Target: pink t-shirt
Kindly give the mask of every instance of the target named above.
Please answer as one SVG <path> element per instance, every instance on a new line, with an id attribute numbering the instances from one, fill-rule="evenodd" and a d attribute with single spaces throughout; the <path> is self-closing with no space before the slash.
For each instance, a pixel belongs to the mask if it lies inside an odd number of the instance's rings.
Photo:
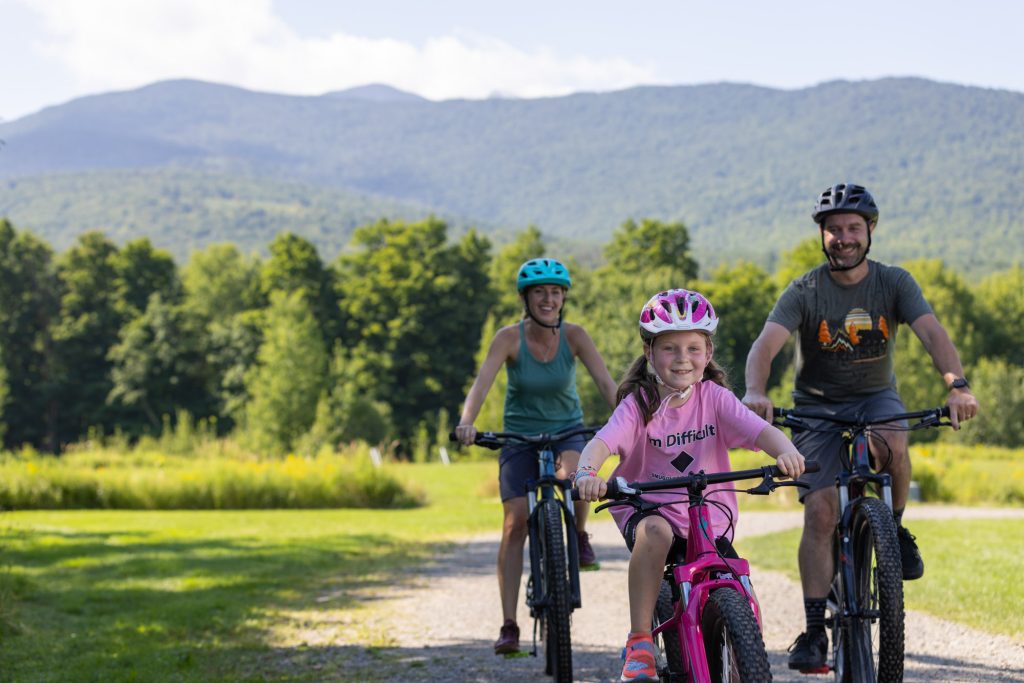
<path id="1" fill-rule="evenodd" d="M 678 408 L 665 408 L 645 426 L 641 412 L 633 396 L 629 396 L 617 406 L 608 422 L 596 435 L 621 460 L 611 477 L 620 476 L 631 482 L 679 477 L 702 470 L 708 473 L 730 471 L 728 448 L 756 450 L 755 441 L 768 423 L 746 407 L 728 390 L 715 383 L 702 381 L 697 383 L 688 401 Z M 659 508 L 659 513 L 669 521 L 678 535 L 687 537 L 688 523 L 686 489 L 645 493 L 644 498 L 655 502 L 667 500 L 678 502 Z M 710 506 L 711 520 L 717 535 L 724 535 L 729 521 L 723 510 Z M 738 518 L 735 493 L 721 492 L 711 498 L 727 506 L 734 522 Z M 634 511 L 630 506 L 612 507 L 610 511 L 621 531 Z M 737 488 L 733 482 L 708 486 L 708 490 Z"/>

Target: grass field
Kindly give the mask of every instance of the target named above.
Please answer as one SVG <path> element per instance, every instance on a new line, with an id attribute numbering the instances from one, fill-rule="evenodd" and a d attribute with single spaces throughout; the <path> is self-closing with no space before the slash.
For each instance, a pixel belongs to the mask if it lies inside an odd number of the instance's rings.
<path id="1" fill-rule="evenodd" d="M 444 467 L 436 465 L 390 466 L 396 477 L 423 493 L 427 506 L 398 510 L 118 511 L 38 511 L 0 514 L 0 681 L 318 681 L 336 675 L 348 659 L 388 645 L 387 634 L 367 633 L 360 617 L 361 604 L 380 587 L 404 581 L 440 543 L 467 534 L 498 531 L 501 517 L 493 461 Z M 1019 521 L 917 522 L 913 525 L 929 567 L 924 580 L 907 586 L 909 605 L 997 632 L 1023 635 L 1013 606 L 1024 604 L 1024 596 L 1013 580 L 1024 555 L 1020 546 L 1024 525 Z M 795 533 L 749 540 L 741 549 L 760 564 L 784 569 L 794 566 Z M 319 630 L 316 644 L 309 635 L 313 624 Z"/>
<path id="2" fill-rule="evenodd" d="M 375 636 L 359 632 L 358 606 L 363 592 L 404 579 L 443 539 L 500 528 L 500 502 L 487 496 L 496 471 L 493 462 L 446 467 L 413 465 L 394 468 L 398 476 L 423 489 L 431 502 L 425 507 L 407 510 L 217 511 L 188 512 L 138 511 L 65 511 L 0 514 L 0 681 L 317 681 L 333 668 L 343 666 L 349 650 L 303 647 L 302 629 L 316 611 L 340 615 L 338 638 L 365 644 Z"/>
<path id="3" fill-rule="evenodd" d="M 906 607 L 964 623 L 980 629 L 1024 639 L 1024 622 L 1020 609 L 1024 602 L 1024 587 L 1017 579 L 1024 557 L 1024 519 L 972 519 L 968 520 L 916 520 L 908 526 L 916 536 L 926 567 L 925 575 L 919 580 L 904 583 Z M 748 539 L 737 544 L 740 553 L 762 568 L 780 570 L 798 581 L 796 562 L 799 529 Z"/>

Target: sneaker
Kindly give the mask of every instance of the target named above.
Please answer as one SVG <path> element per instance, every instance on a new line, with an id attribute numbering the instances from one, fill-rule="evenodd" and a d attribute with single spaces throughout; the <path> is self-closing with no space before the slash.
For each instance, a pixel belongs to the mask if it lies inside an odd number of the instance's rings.
<path id="1" fill-rule="evenodd" d="M 596 569 L 599 567 L 594 550 L 590 542 L 590 535 L 586 532 L 577 532 L 578 542 L 578 554 L 579 564 L 581 569 Z"/>
<path id="2" fill-rule="evenodd" d="M 827 660 L 828 638 L 824 630 L 815 629 L 811 631 L 802 633 L 790 647 L 788 665 L 790 669 L 795 669 L 805 673 L 828 673 Z"/>
<path id="3" fill-rule="evenodd" d="M 916 537 L 909 532 L 909 530 L 902 526 L 897 526 L 897 535 L 900 547 L 900 551 L 902 567 L 902 578 L 905 580 L 915 580 L 921 578 L 924 572 L 924 564 L 916 543 Z"/>
<path id="4" fill-rule="evenodd" d="M 650 633 L 640 635 L 630 635 L 623 652 L 624 663 L 620 679 L 621 683 L 631 683 L 641 681 L 659 681 L 656 663 L 656 650 Z"/>
<path id="5" fill-rule="evenodd" d="M 501 627 L 499 637 L 494 644 L 494 648 L 495 654 L 511 654 L 519 652 L 519 643 L 520 631 L 518 626 L 515 621 L 511 619 L 507 619 Z"/>

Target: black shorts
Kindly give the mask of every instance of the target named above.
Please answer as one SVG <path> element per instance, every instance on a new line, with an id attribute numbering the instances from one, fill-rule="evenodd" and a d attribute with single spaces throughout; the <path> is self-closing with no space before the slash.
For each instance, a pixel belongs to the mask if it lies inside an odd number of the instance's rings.
<path id="1" fill-rule="evenodd" d="M 654 516 L 660 516 L 657 511 L 645 512 L 636 511 L 627 521 L 625 528 L 622 532 L 628 548 L 632 552 L 636 538 L 636 532 L 639 524 L 645 517 Z M 674 533 L 674 539 L 666 558 L 666 564 L 685 563 L 686 539 Z M 716 547 L 722 556 L 732 559 L 740 559 L 728 538 L 721 536 L 716 539 Z"/>
<path id="2" fill-rule="evenodd" d="M 501 450 L 499 458 L 499 486 L 502 503 L 513 498 L 526 496 L 526 485 L 529 480 L 537 478 L 539 473 L 539 452 L 533 445 L 510 441 Z M 581 452 L 587 443 L 583 435 L 577 435 L 551 445 L 555 455 L 555 469 L 558 470 L 560 454 L 565 451 Z M 580 425 L 565 428 L 572 429 Z"/>
<path id="3" fill-rule="evenodd" d="M 813 429 L 826 429 L 822 432 L 806 430 L 793 433 L 793 443 L 806 460 L 819 462 L 821 469 L 814 473 L 806 473 L 798 480 L 810 485 L 809 489 L 799 488 L 800 501 L 810 492 L 834 486 L 842 467 L 841 455 L 843 447 L 842 436 L 836 424 L 825 420 L 800 419 Z M 897 392 L 891 388 L 844 403 L 832 403 L 818 402 L 805 398 L 798 399 L 795 405 L 797 409 L 849 418 L 863 414 L 870 418 L 905 412 L 904 406 Z M 897 424 L 907 427 L 906 420 Z"/>

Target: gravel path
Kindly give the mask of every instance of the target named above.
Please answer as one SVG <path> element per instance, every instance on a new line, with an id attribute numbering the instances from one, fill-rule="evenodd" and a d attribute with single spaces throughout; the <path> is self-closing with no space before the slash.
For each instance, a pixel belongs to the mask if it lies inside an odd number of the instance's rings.
<path id="1" fill-rule="evenodd" d="M 494 566 L 498 540 L 492 536 L 463 541 L 424 570 L 413 585 L 370 596 L 377 601 L 348 628 L 351 646 L 368 640 L 387 649 L 370 648 L 356 653 L 351 663 L 357 669 L 364 665 L 377 673 L 372 680 L 417 682 L 458 681 L 489 683 L 521 683 L 527 681 L 545 681 L 542 659 L 529 657 L 501 658 L 492 654 L 491 643 L 501 622 Z M 618 680 L 619 654 L 629 625 L 626 592 L 627 552 L 614 525 L 606 520 L 590 524 L 594 545 L 602 564 L 601 571 L 582 573 L 583 607 L 573 615 L 574 670 L 578 681 L 610 682 Z M 906 681 L 946 681 L 987 683 L 1009 681 L 1024 682 L 1024 641 L 989 634 L 916 612 L 907 612 Z M 755 569 L 751 571 L 765 617 L 764 633 L 775 681 L 824 682 L 831 678 L 800 675 L 786 668 L 787 648 L 804 622 L 800 586 L 781 574 Z M 753 536 L 800 525 L 801 512 L 746 512 L 740 524 L 741 535 Z M 1024 516 L 1024 510 L 992 510 L 919 506 L 908 509 L 907 519 L 983 516 Z M 519 608 L 524 647 L 528 647 L 530 622 L 525 607 Z"/>

